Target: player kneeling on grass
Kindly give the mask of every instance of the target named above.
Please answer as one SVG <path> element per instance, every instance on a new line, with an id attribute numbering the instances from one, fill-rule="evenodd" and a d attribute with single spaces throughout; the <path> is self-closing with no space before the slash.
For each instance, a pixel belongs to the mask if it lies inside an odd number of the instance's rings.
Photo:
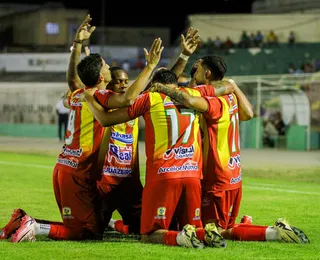
<path id="1" fill-rule="evenodd" d="M 197 97 L 185 91 L 178 89 L 169 88 L 160 84 L 154 84 L 151 90 L 162 92 L 186 107 L 203 113 L 206 123 L 204 138 L 204 168 L 204 176 L 202 184 L 204 196 L 202 206 L 202 218 L 204 224 L 214 222 L 217 226 L 220 233 L 227 239 L 251 241 L 269 241 L 276 240 L 286 242 L 305 243 L 309 242 L 308 238 L 301 230 L 289 225 L 285 219 L 278 219 L 273 227 L 246 224 L 244 223 L 236 225 L 235 221 L 239 211 L 242 194 L 242 175 L 240 163 L 240 152 L 239 119 L 247 120 L 251 118 L 253 114 L 249 102 L 244 95 L 233 81 L 229 79 L 229 83 L 234 85 L 234 94 L 227 94 L 220 86 L 219 90 L 215 87 L 220 80 L 222 80 L 226 71 L 226 65 L 223 59 L 217 56 L 206 56 L 197 62 L 194 78 L 198 86 L 193 90 L 200 92 L 202 97 Z M 225 93 L 220 97 L 214 97 L 218 93 Z M 201 237 L 201 233 L 197 236 Z"/>
<path id="2" fill-rule="evenodd" d="M 139 96 L 132 106 L 112 112 L 108 112 L 96 102 L 95 98 L 87 92 L 86 99 L 92 112 L 101 125 L 109 126 L 132 120 L 140 116 L 144 117 L 146 124 L 145 133 L 146 154 L 147 158 L 146 169 L 146 182 L 143 193 L 142 202 L 141 232 L 143 242 L 198 248 L 203 248 L 204 244 L 215 247 L 225 247 L 226 243 L 217 230 L 215 224 L 208 224 L 203 230 L 201 220 L 201 188 L 200 181 L 202 177 L 202 164 L 201 141 L 199 126 L 199 113 L 175 103 L 164 94 L 147 92 Z M 177 76 L 171 71 L 164 68 L 155 73 L 152 80 L 174 88 L 177 88 Z M 176 216 L 181 231 L 169 231 L 169 226 L 174 215 Z M 204 241 L 198 240 L 195 229 L 205 231 Z"/>

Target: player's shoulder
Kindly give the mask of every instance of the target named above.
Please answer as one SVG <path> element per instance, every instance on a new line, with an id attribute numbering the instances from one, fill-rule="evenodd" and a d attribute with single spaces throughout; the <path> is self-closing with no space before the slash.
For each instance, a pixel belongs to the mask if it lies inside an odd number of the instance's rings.
<path id="1" fill-rule="evenodd" d="M 111 90 L 107 89 L 99 89 L 95 91 L 95 95 L 112 95 L 116 93 Z"/>

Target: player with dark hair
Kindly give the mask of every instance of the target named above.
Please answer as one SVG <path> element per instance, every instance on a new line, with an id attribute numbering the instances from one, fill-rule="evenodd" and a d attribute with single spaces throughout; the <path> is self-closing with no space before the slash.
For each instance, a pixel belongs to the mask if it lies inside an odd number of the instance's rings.
<path id="1" fill-rule="evenodd" d="M 146 173 L 146 182 L 143 193 L 142 204 L 141 231 L 142 241 L 170 245 L 178 245 L 187 247 L 202 248 L 204 244 L 196 237 L 195 228 L 202 228 L 200 211 L 201 201 L 201 190 L 200 181 L 202 177 L 202 170 L 201 141 L 199 127 L 199 114 L 171 101 L 168 96 L 157 93 L 143 93 L 132 106 L 112 112 L 106 112 L 96 101 L 93 97 L 86 92 L 86 99 L 92 112 L 101 125 L 109 126 L 128 121 L 143 115 L 146 122 L 146 132 L 145 139 L 147 160 Z M 218 232 L 214 224 L 208 224 L 204 230 L 206 245 L 220 247 L 225 247 L 225 242 Z M 167 69 L 160 69 L 153 76 L 152 83 L 158 82 L 177 89 L 177 77 L 173 72 Z M 174 213 L 176 215 L 181 232 L 168 230 Z M 198 92 L 189 88 L 189 92 Z"/>
<path id="2" fill-rule="evenodd" d="M 240 151 L 239 120 L 247 120 L 253 117 L 253 112 L 250 103 L 232 79 L 228 81 L 234 85 L 234 94 L 223 95 L 220 97 L 213 97 L 218 94 L 215 87 L 219 80 L 223 79 L 227 68 L 223 59 L 216 56 L 204 56 L 197 64 L 197 69 L 194 75 L 194 78 L 197 84 L 205 84 L 193 88 L 200 92 L 203 97 L 198 97 L 181 90 L 169 88 L 160 84 L 153 85 L 151 90 L 162 92 L 183 105 L 190 108 L 203 113 L 207 126 L 203 127 L 204 135 L 203 147 L 204 159 L 203 171 L 204 175 L 202 186 L 204 196 L 202 204 L 202 216 L 203 224 L 214 222 L 218 227 L 219 232 L 228 239 L 254 241 L 277 240 L 288 242 L 303 243 L 308 242 L 308 238 L 301 230 L 289 225 L 285 219 L 278 219 L 273 227 L 242 224 L 236 225 L 235 222 L 238 215 L 242 193 L 242 175 L 240 161 Z M 203 238 L 205 234 L 201 229 L 197 233 L 199 240 Z"/>
<path id="3" fill-rule="evenodd" d="M 103 127 L 97 122 L 88 108 L 88 104 L 82 101 L 82 93 L 87 90 L 93 93 L 99 90 L 104 94 L 105 104 L 110 108 L 125 107 L 133 102 L 146 84 L 152 72 L 158 63 L 163 49 L 161 38 L 155 39 L 149 52 L 144 48 L 147 64 L 136 80 L 125 93 L 116 93 L 105 89 L 111 78 L 109 67 L 99 54 L 92 54 L 82 59 L 78 65 L 83 41 L 88 39 L 96 27 L 89 25 L 91 19 L 89 14 L 77 31 L 70 59 L 68 75 L 69 90 L 74 90 L 69 98 L 70 114 L 65 143 L 59 156 L 53 174 L 53 182 L 55 197 L 64 223 L 57 223 L 46 221 L 37 221 L 19 209 L 15 211 L 10 221 L 2 230 L 2 238 L 12 237 L 12 242 L 34 241 L 37 235 L 46 235 L 55 240 L 101 239 L 104 228 L 102 221 L 100 199 L 96 183 L 100 176 L 100 171 L 96 169 L 100 144 L 103 136 Z M 88 85 L 83 88 L 79 88 L 83 83 Z"/>

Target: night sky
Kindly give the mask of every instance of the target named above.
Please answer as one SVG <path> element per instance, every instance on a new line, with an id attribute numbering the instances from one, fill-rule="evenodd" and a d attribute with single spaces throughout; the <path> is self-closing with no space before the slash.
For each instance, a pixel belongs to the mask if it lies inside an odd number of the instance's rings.
<path id="1" fill-rule="evenodd" d="M 140 0 L 126 0 L 126 2 L 119 0 L 105 0 L 105 15 L 104 26 L 123 26 L 127 27 L 134 26 L 170 27 L 171 31 L 171 39 L 172 41 L 178 37 L 185 27 L 185 24 L 188 14 L 203 13 L 250 13 L 253 0 L 194 0 L 194 5 L 185 2 L 174 0 L 148 0 L 148 4 L 144 3 Z M 102 12 L 102 0 L 80 1 L 69 0 L 55 1 L 49 1 L 52 2 L 62 2 L 68 8 L 81 8 L 88 9 L 93 19 L 92 24 L 100 26 L 101 22 Z M 27 2 L 31 4 L 43 4 L 45 1 L 29 0 L 30 1 L 22 0 L 3 0 L 0 2 L 23 3 Z M 188 0 L 188 2 L 192 2 L 192 0 Z M 139 10 L 132 11 L 137 8 Z"/>

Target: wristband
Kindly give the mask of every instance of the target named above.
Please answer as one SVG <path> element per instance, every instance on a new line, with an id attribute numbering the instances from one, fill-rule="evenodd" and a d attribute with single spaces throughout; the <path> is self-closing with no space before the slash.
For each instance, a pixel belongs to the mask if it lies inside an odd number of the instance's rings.
<path id="1" fill-rule="evenodd" d="M 73 40 L 74 43 L 82 44 L 84 42 L 80 40 L 76 41 L 78 40 Z"/>
<path id="2" fill-rule="evenodd" d="M 182 53 L 180 53 L 179 57 L 184 60 L 187 61 L 188 61 L 189 57 L 190 56 L 185 55 Z"/>
<path id="3" fill-rule="evenodd" d="M 236 82 L 232 79 L 228 79 L 228 82 L 232 83 L 232 84 Z"/>

